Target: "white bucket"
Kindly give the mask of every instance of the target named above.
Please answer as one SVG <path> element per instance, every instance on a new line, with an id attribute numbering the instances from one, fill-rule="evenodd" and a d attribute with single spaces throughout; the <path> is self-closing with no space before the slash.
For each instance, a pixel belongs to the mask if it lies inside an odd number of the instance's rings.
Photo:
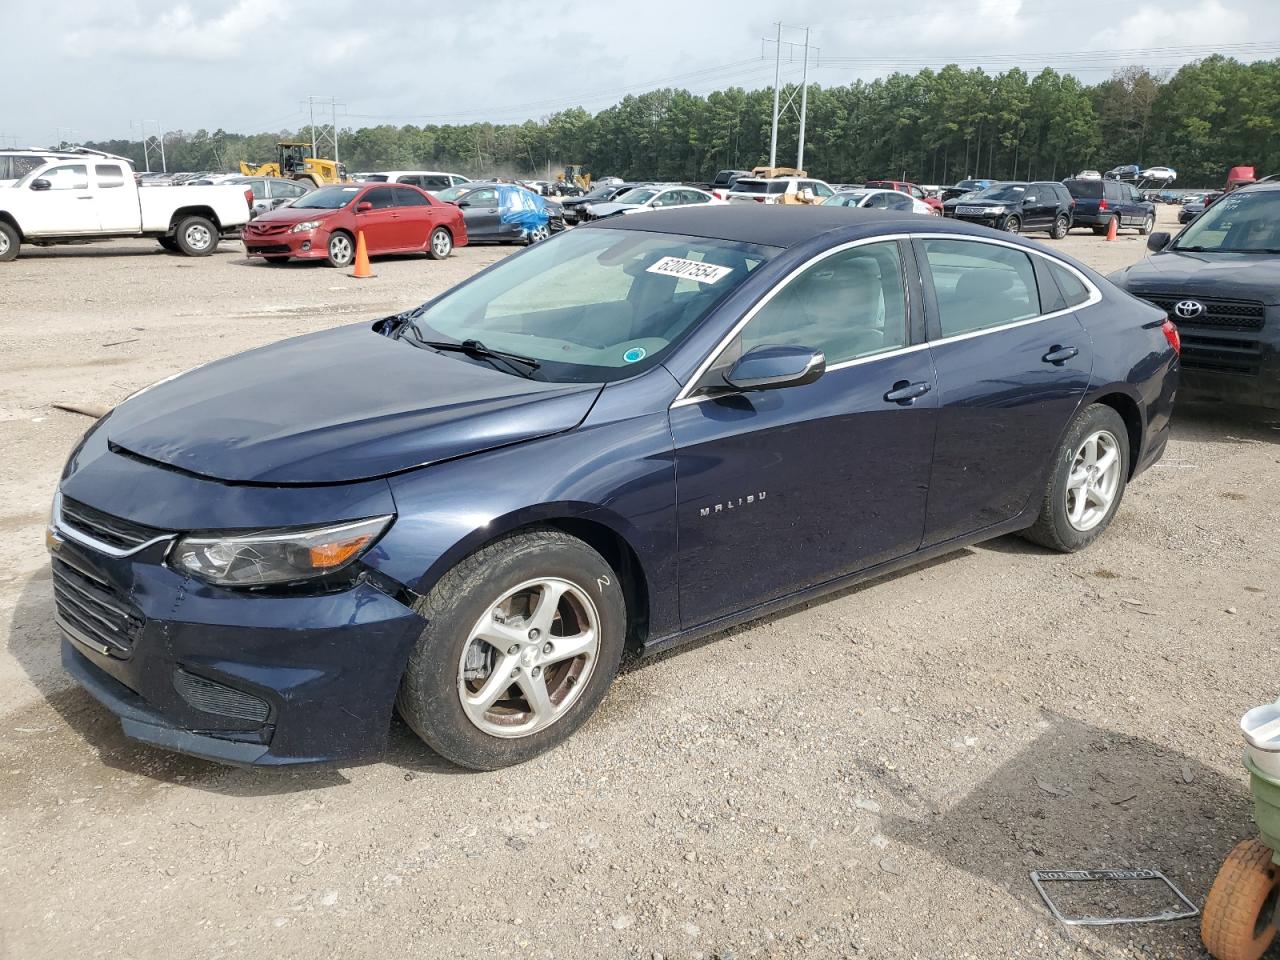
<path id="1" fill-rule="evenodd" d="M 1243 715 L 1240 722 L 1241 730 L 1247 745 L 1247 752 L 1254 765 L 1263 773 L 1280 780 L 1280 700 L 1279 702 L 1255 707 Z"/>

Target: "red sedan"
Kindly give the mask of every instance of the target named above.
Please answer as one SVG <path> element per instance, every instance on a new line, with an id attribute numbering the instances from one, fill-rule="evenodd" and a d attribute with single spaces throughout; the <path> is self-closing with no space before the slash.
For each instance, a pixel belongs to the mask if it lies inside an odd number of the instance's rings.
<path id="1" fill-rule="evenodd" d="M 454 205 L 440 202 L 415 186 L 396 184 L 347 184 L 321 188 L 303 196 L 291 204 L 262 215 L 245 226 L 242 239 L 248 256 L 264 258 L 268 263 L 282 263 L 291 258 L 326 259 L 335 267 L 349 266 L 355 255 L 357 232 L 363 232 L 369 255 L 421 252 L 436 260 L 447 258 L 454 248 L 468 243 L 462 211 Z"/>

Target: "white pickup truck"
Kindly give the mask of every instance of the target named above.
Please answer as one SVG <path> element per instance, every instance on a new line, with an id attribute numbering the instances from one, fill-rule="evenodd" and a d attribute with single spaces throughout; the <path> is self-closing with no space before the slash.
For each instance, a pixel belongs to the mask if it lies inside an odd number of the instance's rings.
<path id="1" fill-rule="evenodd" d="M 0 188 L 0 262 L 15 260 L 23 243 L 42 245 L 124 237 L 155 237 L 164 249 L 196 257 L 212 254 L 222 236 L 235 236 L 251 216 L 252 192 L 243 186 L 189 186 L 137 189 L 131 162 L 123 158 L 83 150 L 46 161 L 10 186 Z"/>

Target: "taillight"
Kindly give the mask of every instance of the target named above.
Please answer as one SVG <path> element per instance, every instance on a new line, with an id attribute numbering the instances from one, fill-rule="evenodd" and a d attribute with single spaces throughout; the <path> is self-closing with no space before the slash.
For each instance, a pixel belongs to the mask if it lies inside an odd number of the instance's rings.
<path id="1" fill-rule="evenodd" d="M 1174 350 L 1176 354 L 1180 356 L 1181 344 L 1180 335 L 1176 326 L 1171 319 L 1166 318 L 1161 328 L 1165 337 Z"/>
<path id="2" fill-rule="evenodd" d="M 1099 201 L 1098 209 L 1100 212 L 1105 211 L 1109 208 L 1107 202 L 1104 198 Z"/>
<path id="3" fill-rule="evenodd" d="M 251 211 L 253 207 L 253 195 L 251 189 L 245 189 L 244 194 L 247 205 Z"/>

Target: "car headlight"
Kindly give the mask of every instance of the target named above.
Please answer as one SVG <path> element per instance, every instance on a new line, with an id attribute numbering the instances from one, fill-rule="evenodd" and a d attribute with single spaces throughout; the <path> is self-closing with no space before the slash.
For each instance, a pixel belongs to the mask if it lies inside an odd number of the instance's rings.
<path id="1" fill-rule="evenodd" d="M 999 216 L 1003 215 L 1007 212 L 1007 208 L 1003 206 L 996 206 L 987 208 L 986 215 L 993 216 Z"/>
<path id="2" fill-rule="evenodd" d="M 308 232 L 317 229 L 323 224 L 323 220 L 312 220 L 298 223 L 293 226 L 291 232 L 297 233 L 300 232 Z"/>
<path id="3" fill-rule="evenodd" d="M 185 536 L 176 541 L 168 554 L 171 567 L 214 584 L 226 586 L 253 586 L 302 581 L 339 571 L 367 551 L 389 526 L 393 518 L 389 515 L 342 524 L 286 530 L 271 530 L 242 534 Z"/>

